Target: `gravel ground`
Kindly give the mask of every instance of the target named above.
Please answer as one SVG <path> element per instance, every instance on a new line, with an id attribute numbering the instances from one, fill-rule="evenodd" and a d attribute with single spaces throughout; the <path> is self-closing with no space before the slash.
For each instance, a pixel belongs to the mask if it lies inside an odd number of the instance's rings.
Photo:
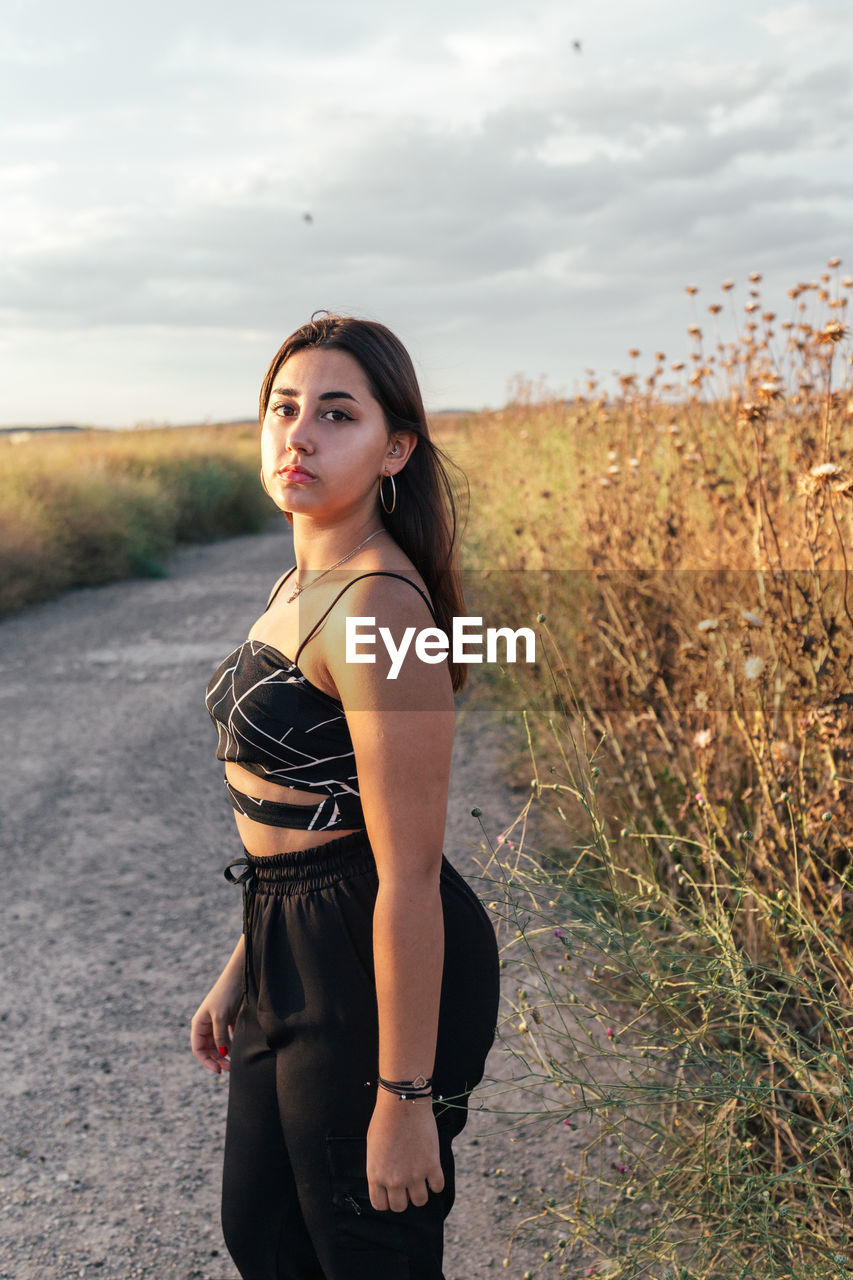
<path id="1" fill-rule="evenodd" d="M 182 550 L 170 561 L 169 577 L 78 591 L 0 623 L 0 694 L 5 746 L 0 846 L 3 855 L 1 1056 L 4 1092 L 0 1123 L 0 1280 L 142 1276 L 165 1280 L 233 1280 L 237 1276 L 221 1240 L 217 1208 L 228 1077 L 212 1077 L 194 1061 L 188 1047 L 189 1018 L 232 949 L 240 928 L 240 894 L 224 882 L 220 868 L 240 851 L 202 694 L 212 668 L 247 632 L 277 574 L 290 563 L 288 534 L 277 532 Z M 517 1278 L 542 1261 L 545 1233 L 516 1248 L 504 1268 L 508 1234 L 527 1198 L 534 1202 L 563 1163 L 575 1159 L 585 1136 L 553 1125 L 526 1138 L 498 1114 L 515 1106 L 513 1094 L 492 1083 L 458 1144 L 459 1194 L 447 1231 L 447 1280 L 476 1280 L 497 1273 Z M 479 804 L 494 835 L 515 817 L 520 804 L 501 777 L 501 732 L 481 706 L 462 697 L 445 851 L 477 887 L 480 829 L 469 810 Z M 493 1079 L 509 1079 L 518 1066 L 506 1048 L 496 1047 L 488 1068 Z"/>

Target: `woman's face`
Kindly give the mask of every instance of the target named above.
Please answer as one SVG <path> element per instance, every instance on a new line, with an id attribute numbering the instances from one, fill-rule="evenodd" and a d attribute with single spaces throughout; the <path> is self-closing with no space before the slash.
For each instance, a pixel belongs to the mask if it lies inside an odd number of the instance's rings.
<path id="1" fill-rule="evenodd" d="M 365 375 L 357 361 L 346 352 L 323 347 L 299 350 L 279 367 L 262 426 L 261 453 L 264 479 L 271 496 L 283 511 L 308 514 L 317 517 L 342 517 L 377 503 L 378 479 L 385 468 L 395 472 L 403 455 L 409 451 L 400 438 L 390 439 L 383 411 L 371 393 Z M 391 454 L 396 439 L 397 453 Z"/>

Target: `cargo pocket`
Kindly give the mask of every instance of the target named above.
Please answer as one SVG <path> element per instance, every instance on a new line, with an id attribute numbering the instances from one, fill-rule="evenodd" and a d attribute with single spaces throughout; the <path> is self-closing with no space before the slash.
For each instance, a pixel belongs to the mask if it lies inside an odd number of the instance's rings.
<path id="1" fill-rule="evenodd" d="M 390 1210 L 378 1211 L 370 1203 L 366 1171 L 366 1141 L 362 1138 L 343 1138 L 331 1137 L 326 1140 L 331 1179 L 335 1236 L 336 1280 L 389 1280 L 412 1280 L 406 1243 L 407 1229 L 404 1220 L 411 1211 L 412 1205 L 401 1215 Z"/>

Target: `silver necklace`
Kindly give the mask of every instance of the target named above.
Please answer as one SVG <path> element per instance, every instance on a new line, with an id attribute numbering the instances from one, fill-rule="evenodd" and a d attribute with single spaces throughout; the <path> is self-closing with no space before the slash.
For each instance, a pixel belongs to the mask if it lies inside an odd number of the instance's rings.
<path id="1" fill-rule="evenodd" d="M 291 603 L 309 586 L 318 582 L 328 574 L 349 560 L 365 545 L 373 538 L 386 531 L 384 527 L 375 531 L 362 541 L 358 545 L 327 569 L 322 572 L 311 582 L 304 585 L 297 583 L 293 591 L 287 598 L 287 603 Z"/>

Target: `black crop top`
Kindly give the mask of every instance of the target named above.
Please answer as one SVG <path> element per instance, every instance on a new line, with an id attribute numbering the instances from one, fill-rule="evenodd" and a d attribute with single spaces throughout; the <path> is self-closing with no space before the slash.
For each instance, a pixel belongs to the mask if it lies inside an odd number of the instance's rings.
<path id="1" fill-rule="evenodd" d="M 297 667 L 301 652 L 347 589 L 363 577 L 392 576 L 409 583 L 422 596 L 435 620 L 435 612 L 423 591 L 403 575 L 389 571 L 371 571 L 351 580 L 338 594 L 297 649 L 294 662 L 265 641 L 247 639 L 220 664 L 207 687 L 205 702 L 218 733 L 217 759 L 237 763 L 253 774 L 291 788 L 326 793 L 317 805 L 257 799 L 235 789 L 226 777 L 225 784 L 234 810 L 265 825 L 310 830 L 364 828 L 353 747 L 342 703 L 313 685 Z M 295 569 L 294 565 L 268 600 L 267 609 Z"/>

